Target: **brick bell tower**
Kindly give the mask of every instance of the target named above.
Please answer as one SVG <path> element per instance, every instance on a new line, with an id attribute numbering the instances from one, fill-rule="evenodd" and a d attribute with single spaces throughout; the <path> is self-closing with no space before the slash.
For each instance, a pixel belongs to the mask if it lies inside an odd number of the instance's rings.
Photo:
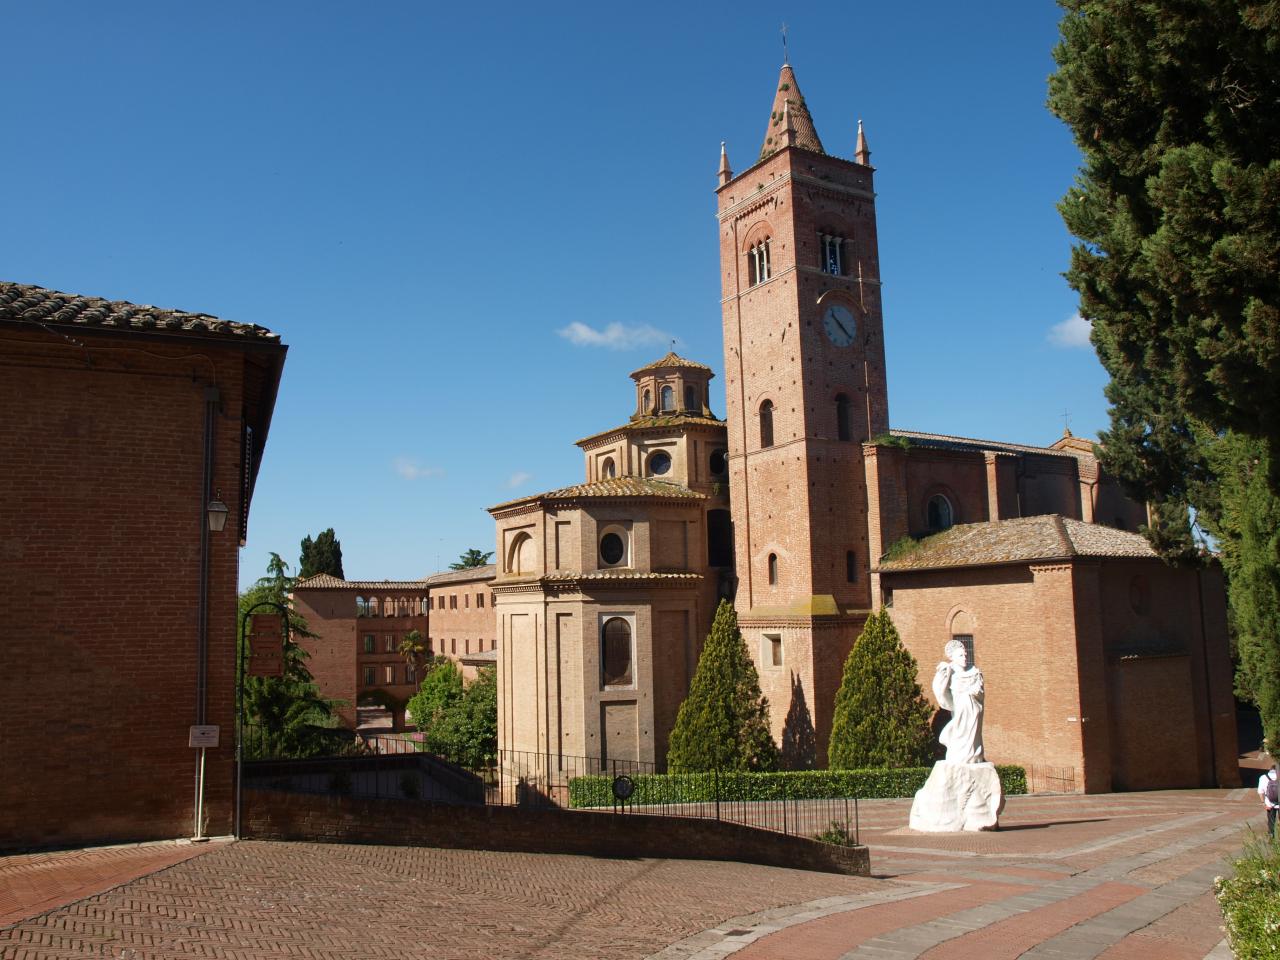
<path id="1" fill-rule="evenodd" d="M 853 161 L 825 152 L 790 65 L 783 65 L 758 161 L 735 177 L 722 144 L 718 194 L 731 502 L 735 533 L 738 617 L 770 704 L 773 731 L 791 765 L 825 765 L 832 707 L 845 659 L 866 618 L 871 601 L 867 490 L 862 443 L 889 430 L 873 180 L 869 150 L 859 122 Z"/>

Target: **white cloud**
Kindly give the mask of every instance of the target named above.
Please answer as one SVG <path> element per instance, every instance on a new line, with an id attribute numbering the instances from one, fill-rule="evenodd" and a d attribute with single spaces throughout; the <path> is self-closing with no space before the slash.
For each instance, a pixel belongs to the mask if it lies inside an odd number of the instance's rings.
<path id="1" fill-rule="evenodd" d="M 1077 313 L 1067 319 L 1051 327 L 1047 335 L 1048 340 L 1053 346 L 1065 349 L 1091 348 L 1090 338 L 1091 324 Z"/>
<path id="2" fill-rule="evenodd" d="M 598 330 L 586 324 L 575 321 L 557 331 L 559 335 L 577 346 L 600 347 L 615 350 L 620 350 L 653 344 L 669 343 L 672 339 L 669 334 L 646 324 L 629 326 L 619 322 L 610 323 L 602 330 Z"/>
<path id="3" fill-rule="evenodd" d="M 443 476 L 445 472 L 443 468 L 432 466 L 422 466 L 416 461 L 406 457 L 397 457 L 393 464 L 396 473 L 402 478 L 408 480 L 414 480 L 431 477 Z"/>
<path id="4" fill-rule="evenodd" d="M 506 483 L 507 488 L 515 488 L 523 485 L 533 478 L 530 473 L 522 471 L 517 471 L 510 476 Z"/>

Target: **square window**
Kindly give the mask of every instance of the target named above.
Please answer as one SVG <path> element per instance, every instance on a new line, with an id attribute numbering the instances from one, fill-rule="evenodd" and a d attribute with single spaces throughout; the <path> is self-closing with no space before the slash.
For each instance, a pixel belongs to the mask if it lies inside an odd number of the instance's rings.
<path id="1" fill-rule="evenodd" d="M 783 656 L 782 639 L 780 634 L 763 634 L 764 643 L 763 658 L 767 666 L 774 667 L 781 667 L 783 663 Z"/>
<path id="2" fill-rule="evenodd" d="M 971 666 L 976 663 L 975 656 L 974 639 L 972 635 L 953 635 L 952 639 L 959 641 L 964 645 L 966 653 L 967 665 Z"/>
<path id="3" fill-rule="evenodd" d="M 374 635 L 364 635 L 363 640 L 363 652 L 367 654 L 375 653 L 375 640 Z"/>
<path id="4" fill-rule="evenodd" d="M 477 608 L 484 608 L 485 605 L 483 592 L 476 595 L 477 605 L 476 603 Z"/>
<path id="5" fill-rule="evenodd" d="M 394 683 L 394 666 L 388 665 L 385 668 L 385 683 L 389 685 Z"/>
<path id="6" fill-rule="evenodd" d="M 365 667 L 363 671 L 363 686 L 372 686 L 375 682 L 374 667 Z"/>

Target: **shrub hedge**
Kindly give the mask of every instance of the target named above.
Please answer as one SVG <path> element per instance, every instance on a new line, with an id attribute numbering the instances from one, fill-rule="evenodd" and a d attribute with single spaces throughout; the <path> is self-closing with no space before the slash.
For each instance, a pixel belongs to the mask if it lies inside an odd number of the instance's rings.
<path id="1" fill-rule="evenodd" d="M 664 774 L 640 774 L 631 776 L 636 789 L 628 802 L 638 805 L 705 802 L 717 800 L 717 784 L 720 801 L 753 801 L 758 800 L 852 798 L 899 798 L 911 796 L 924 785 L 931 767 L 855 770 L 816 770 L 769 772 L 728 772 L 717 775 L 710 773 Z M 614 802 L 611 790 L 612 776 L 581 776 L 569 780 L 569 798 L 571 807 L 611 806 Z M 1028 793 L 1024 767 L 1000 764 L 996 768 L 1006 795 L 1018 795 Z"/>
<path id="2" fill-rule="evenodd" d="M 1280 956 L 1277 945 L 1280 941 L 1280 842 L 1254 837 L 1247 844 L 1243 856 L 1234 862 L 1234 874 L 1229 878 L 1218 877 L 1215 881 L 1215 890 L 1226 924 L 1226 930 L 1233 956 L 1238 960 L 1255 960 Z"/>

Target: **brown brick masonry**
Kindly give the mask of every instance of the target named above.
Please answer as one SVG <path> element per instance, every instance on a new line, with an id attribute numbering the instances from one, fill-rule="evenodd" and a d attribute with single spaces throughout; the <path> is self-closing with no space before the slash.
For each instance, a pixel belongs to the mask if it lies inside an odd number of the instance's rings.
<path id="1" fill-rule="evenodd" d="M 719 821 L 668 818 L 579 811 L 440 805 L 421 802 L 298 794 L 262 789 L 245 789 L 243 819 L 246 836 L 255 839 L 295 840 L 624 857 L 724 860 L 852 875 L 869 875 L 869 857 L 865 847 L 842 847 Z"/>

